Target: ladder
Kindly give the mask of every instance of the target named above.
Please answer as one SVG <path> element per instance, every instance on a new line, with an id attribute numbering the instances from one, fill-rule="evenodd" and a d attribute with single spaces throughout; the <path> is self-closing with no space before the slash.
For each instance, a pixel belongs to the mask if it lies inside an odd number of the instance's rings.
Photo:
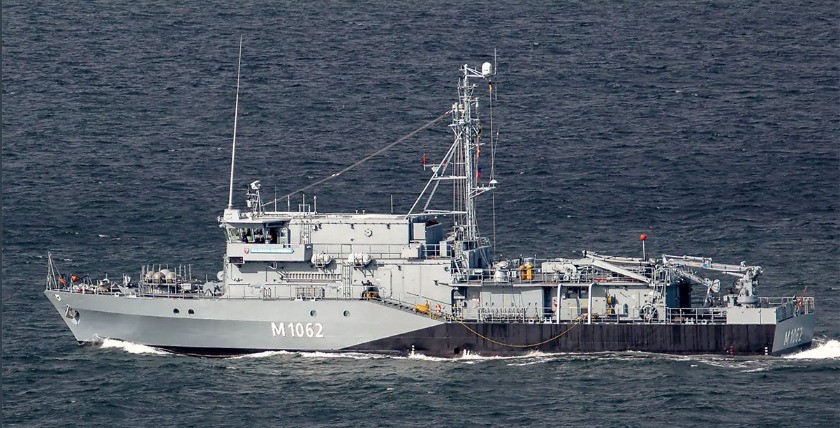
<path id="1" fill-rule="evenodd" d="M 305 214 L 301 219 L 300 228 L 300 232 L 299 239 L 300 243 L 306 245 L 311 243 L 312 222 L 310 217 Z"/>
<path id="2" fill-rule="evenodd" d="M 352 290 L 353 270 L 353 266 L 345 261 L 342 265 L 342 285 L 343 297 L 347 299 L 351 298 Z"/>

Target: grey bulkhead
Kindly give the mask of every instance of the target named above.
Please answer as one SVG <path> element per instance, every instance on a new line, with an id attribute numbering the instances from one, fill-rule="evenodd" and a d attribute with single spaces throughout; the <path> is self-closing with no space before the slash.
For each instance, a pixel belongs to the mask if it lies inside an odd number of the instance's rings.
<path id="1" fill-rule="evenodd" d="M 427 252 L 445 245 L 440 224 L 411 223 L 405 216 L 373 214 L 320 214 L 303 212 L 299 213 L 267 213 L 253 219 L 247 217 L 223 223 L 228 233 L 227 254 L 225 260 L 225 280 L 231 297 L 251 297 L 255 296 L 275 298 L 313 297 L 333 299 L 360 298 L 368 283 L 378 287 L 381 297 L 411 304 L 448 304 L 452 298 L 450 283 L 451 257 L 428 256 Z M 243 231 L 252 239 L 256 229 L 266 238 L 273 230 L 277 236 L 277 243 L 242 242 Z M 321 267 L 313 262 L 313 255 L 328 256 L 330 262 Z M 368 264 L 353 263 L 352 255 L 368 255 L 370 260 Z M 315 288 L 315 296 L 300 292 L 306 287 Z"/>

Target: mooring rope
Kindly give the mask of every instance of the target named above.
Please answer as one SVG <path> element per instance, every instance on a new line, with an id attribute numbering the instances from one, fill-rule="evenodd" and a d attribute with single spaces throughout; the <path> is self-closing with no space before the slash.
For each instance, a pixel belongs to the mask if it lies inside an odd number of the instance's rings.
<path id="1" fill-rule="evenodd" d="M 580 325 L 583 321 L 584 315 L 582 315 L 577 318 L 575 323 L 570 327 L 556 336 L 537 343 L 521 345 L 500 342 L 485 336 L 472 329 L 464 323 L 460 321 L 455 321 L 477 336 L 492 343 L 503 346 L 515 348 L 527 348 L 539 346 L 558 339 Z"/>
<path id="2" fill-rule="evenodd" d="M 266 206 L 275 202 L 289 197 L 298 193 L 300 193 L 337 177 L 350 170 L 360 165 L 390 149 L 421 131 L 429 127 L 435 123 L 448 116 L 451 112 L 451 110 L 447 110 L 446 112 L 411 132 L 398 139 L 392 143 L 384 147 L 340 171 L 306 186 L 281 197 L 264 203 L 263 206 Z"/>

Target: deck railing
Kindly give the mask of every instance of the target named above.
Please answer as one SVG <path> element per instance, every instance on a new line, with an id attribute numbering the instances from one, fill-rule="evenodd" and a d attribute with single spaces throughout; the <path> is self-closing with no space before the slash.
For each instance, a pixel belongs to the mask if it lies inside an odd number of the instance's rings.
<path id="1" fill-rule="evenodd" d="M 669 323 L 702 324 L 710 324 L 725 323 L 727 318 L 727 309 L 720 307 L 711 307 L 707 308 L 667 308 L 664 322 Z"/>

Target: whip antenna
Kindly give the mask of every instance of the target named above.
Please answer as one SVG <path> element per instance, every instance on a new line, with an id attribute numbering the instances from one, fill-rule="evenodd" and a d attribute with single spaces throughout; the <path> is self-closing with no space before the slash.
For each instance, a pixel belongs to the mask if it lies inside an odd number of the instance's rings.
<path id="1" fill-rule="evenodd" d="M 489 86 L 489 108 L 490 130 L 491 162 L 491 178 L 490 185 L 495 187 L 498 183 L 495 177 L 495 166 L 496 146 L 498 142 L 498 129 L 496 132 L 496 137 L 494 140 L 493 113 L 493 103 L 494 97 L 493 84 L 492 80 L 488 82 Z M 493 245 L 493 251 L 496 251 L 497 234 L 496 233 L 496 192 L 492 192 L 492 223 Z M 497 52 L 494 48 L 493 69 L 492 77 L 496 75 L 497 63 Z"/>
<path id="2" fill-rule="evenodd" d="M 239 53 L 237 68 L 237 83 L 235 107 L 234 124 L 233 130 L 232 149 L 231 161 L 230 178 L 229 194 L 228 209 L 232 209 L 233 189 L 235 155 L 236 139 L 238 111 L 238 103 L 240 84 L 241 57 L 242 51 L 242 36 L 240 36 Z"/>

